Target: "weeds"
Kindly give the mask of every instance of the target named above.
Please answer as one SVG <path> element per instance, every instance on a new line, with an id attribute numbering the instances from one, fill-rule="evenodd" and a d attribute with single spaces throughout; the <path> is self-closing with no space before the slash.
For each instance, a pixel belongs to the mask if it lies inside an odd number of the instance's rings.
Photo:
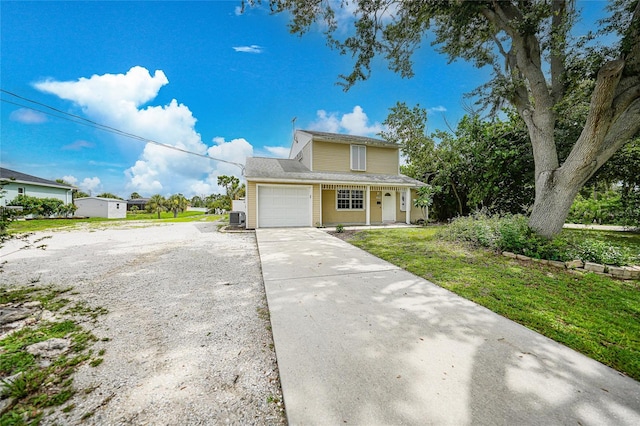
<path id="1" fill-rule="evenodd" d="M 2 383 L 0 387 L 3 398 L 10 398 L 0 417 L 0 425 L 27 424 L 38 424 L 42 419 L 47 408 L 65 404 L 75 393 L 72 376 L 78 366 L 86 362 L 95 367 L 102 363 L 104 350 L 100 350 L 100 357 L 93 359 L 89 347 L 98 340 L 94 335 L 79 324 L 89 319 L 95 321 L 98 316 L 106 313 L 106 309 L 89 307 L 86 303 L 78 302 L 70 307 L 71 301 L 61 296 L 70 292 L 71 288 L 39 287 L 31 286 L 9 290 L 0 288 L 0 306 L 20 307 L 29 306 L 32 319 L 28 324 L 0 339 L 0 376 Z M 34 344 L 47 341 L 54 338 L 65 339 L 69 346 L 43 358 L 28 352 L 28 348 Z M 47 321 L 38 320 L 43 310 L 54 312 L 59 319 Z M 63 411 L 73 409 L 74 405 L 68 405 Z"/>

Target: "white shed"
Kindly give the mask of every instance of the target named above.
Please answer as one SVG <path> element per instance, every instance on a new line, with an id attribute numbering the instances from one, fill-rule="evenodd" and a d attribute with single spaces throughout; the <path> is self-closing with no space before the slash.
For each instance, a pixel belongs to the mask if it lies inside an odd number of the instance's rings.
<path id="1" fill-rule="evenodd" d="M 76 216 L 91 217 L 102 217 L 111 219 L 126 218 L 127 206 L 127 201 L 117 199 L 93 197 L 77 198 L 74 204 L 78 207 L 75 213 Z"/>

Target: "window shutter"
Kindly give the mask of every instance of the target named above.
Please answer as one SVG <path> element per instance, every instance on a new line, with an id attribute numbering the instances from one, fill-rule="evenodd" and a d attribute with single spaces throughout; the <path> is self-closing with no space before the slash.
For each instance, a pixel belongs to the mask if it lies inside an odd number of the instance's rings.
<path id="1" fill-rule="evenodd" d="M 356 145 L 351 145 L 351 170 L 366 171 L 366 146 Z"/>

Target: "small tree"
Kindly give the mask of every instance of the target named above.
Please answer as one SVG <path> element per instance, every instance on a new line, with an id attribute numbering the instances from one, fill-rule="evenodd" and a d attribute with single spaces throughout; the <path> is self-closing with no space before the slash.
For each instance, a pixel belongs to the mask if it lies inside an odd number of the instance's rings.
<path id="1" fill-rule="evenodd" d="M 159 220 L 161 216 L 161 212 L 166 211 L 166 200 L 163 196 L 159 194 L 154 194 L 149 200 L 147 204 L 147 211 L 152 212 L 156 212 Z"/>
<path id="2" fill-rule="evenodd" d="M 11 202 L 7 203 L 12 206 L 22 206 L 24 214 L 32 214 L 37 216 L 48 217 L 58 213 L 64 204 L 62 200 L 54 198 L 41 198 L 24 195 L 17 195 Z"/>
<path id="3" fill-rule="evenodd" d="M 0 247 L 2 247 L 2 243 L 10 238 L 9 233 L 8 235 L 7 229 L 12 219 L 12 211 L 4 207 L 3 203 L 0 203 Z M 0 185 L 0 200 L 2 200 L 7 192 Z"/>
<path id="4" fill-rule="evenodd" d="M 168 209 L 173 212 L 174 218 L 176 218 L 179 212 L 185 211 L 188 206 L 188 200 L 181 194 L 175 194 L 166 199 L 166 204 Z"/>
<path id="5" fill-rule="evenodd" d="M 429 208 L 433 202 L 433 198 L 436 193 L 440 191 L 441 187 L 435 187 L 430 185 L 426 185 L 417 189 L 417 193 L 418 197 L 413 200 L 413 205 L 421 209 L 426 224 L 429 220 Z"/>

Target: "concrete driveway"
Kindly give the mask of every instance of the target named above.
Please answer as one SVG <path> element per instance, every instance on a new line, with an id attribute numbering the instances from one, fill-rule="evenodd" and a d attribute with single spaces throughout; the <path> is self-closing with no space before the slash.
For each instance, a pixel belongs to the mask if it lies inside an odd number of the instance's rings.
<path id="1" fill-rule="evenodd" d="M 636 425 L 640 424 L 640 383 L 547 338 L 373 256 L 320 230 L 306 229 L 261 229 L 256 231 L 287 415 L 291 425 L 372 425 L 393 424 L 422 425 Z"/>

